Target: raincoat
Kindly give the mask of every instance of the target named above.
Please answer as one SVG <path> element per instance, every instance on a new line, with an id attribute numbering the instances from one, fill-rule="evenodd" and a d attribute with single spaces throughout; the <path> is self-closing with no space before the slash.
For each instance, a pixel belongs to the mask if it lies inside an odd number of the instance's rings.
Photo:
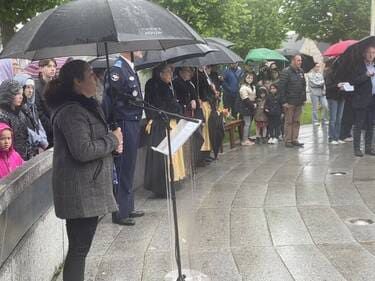
<path id="1" fill-rule="evenodd" d="M 18 152 L 16 152 L 14 148 L 13 143 L 8 151 L 2 150 L 0 150 L 0 178 L 2 178 L 6 176 L 23 164 L 24 162 Z M 4 130 L 8 130 L 12 131 L 8 125 L 4 123 L 0 123 L 0 136 Z M 13 132 L 12 132 L 12 136 L 13 136 Z"/>

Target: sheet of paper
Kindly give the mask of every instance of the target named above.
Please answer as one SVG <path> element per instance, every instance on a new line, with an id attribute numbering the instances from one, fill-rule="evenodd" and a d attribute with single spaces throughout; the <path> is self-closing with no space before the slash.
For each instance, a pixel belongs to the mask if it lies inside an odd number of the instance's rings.
<path id="1" fill-rule="evenodd" d="M 171 132 L 171 149 L 172 155 L 186 142 L 199 127 L 201 125 L 201 121 L 198 123 L 188 121 L 181 119 L 178 123 L 176 128 L 172 129 Z M 165 137 L 160 144 L 156 147 L 150 147 L 155 151 L 157 151 L 165 155 L 169 155 L 167 137 Z"/>
<path id="2" fill-rule="evenodd" d="M 343 88 L 345 92 L 350 92 L 354 91 L 354 86 L 347 82 L 343 82 L 345 83 L 342 83 Z"/>

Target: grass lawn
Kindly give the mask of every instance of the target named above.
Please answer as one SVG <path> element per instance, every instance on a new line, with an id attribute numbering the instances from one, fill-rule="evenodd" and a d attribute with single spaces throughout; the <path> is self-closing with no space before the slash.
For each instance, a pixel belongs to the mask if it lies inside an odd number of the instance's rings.
<path id="1" fill-rule="evenodd" d="M 312 122 L 312 104 L 310 103 L 306 103 L 303 108 L 303 111 L 301 117 L 301 123 L 302 125 L 311 124 Z M 251 134 L 252 136 L 255 135 L 255 124 L 253 121 L 251 128 Z M 229 136 L 227 132 L 226 132 L 223 143 L 228 143 L 229 141 Z M 238 134 L 235 135 L 238 137 Z M 320 111 L 319 114 L 320 116 Z"/>

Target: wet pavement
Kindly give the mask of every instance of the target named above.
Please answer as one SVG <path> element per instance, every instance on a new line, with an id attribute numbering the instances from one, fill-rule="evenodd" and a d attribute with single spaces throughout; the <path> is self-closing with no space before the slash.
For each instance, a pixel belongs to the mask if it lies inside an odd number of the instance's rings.
<path id="1" fill-rule="evenodd" d="M 300 141 L 305 143 L 304 148 L 286 148 L 282 145 L 256 145 L 249 147 L 237 147 L 221 155 L 219 160 L 197 171 L 197 184 L 193 187 L 187 179 L 186 187 L 177 193 L 180 221 L 183 267 L 200 271 L 214 281 L 290 281 L 313 281 L 375 280 L 375 224 L 367 224 L 369 219 L 375 221 L 375 157 L 355 158 L 352 154 L 352 144 L 328 145 L 325 128 L 306 126 L 301 130 Z M 168 204 L 166 200 L 156 199 L 144 189 L 138 189 L 136 203 L 138 207 L 146 212 L 145 216 L 137 219 L 137 226 L 127 227 L 112 224 L 110 216 L 102 218 L 87 261 L 86 280 L 109 281 L 160 281 L 174 266 L 170 240 Z"/>

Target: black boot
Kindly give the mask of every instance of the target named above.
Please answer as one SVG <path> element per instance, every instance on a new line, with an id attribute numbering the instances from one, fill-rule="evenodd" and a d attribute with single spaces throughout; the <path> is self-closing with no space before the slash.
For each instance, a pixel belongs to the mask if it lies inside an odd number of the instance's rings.
<path id="1" fill-rule="evenodd" d="M 373 138 L 374 134 L 375 126 L 372 126 L 371 128 L 366 131 L 365 142 L 365 154 L 366 154 L 370 155 L 375 156 L 375 150 L 373 148 Z"/>
<path id="2" fill-rule="evenodd" d="M 363 154 L 360 148 L 361 142 L 361 129 L 359 127 L 355 126 L 353 126 L 353 143 L 354 155 L 358 157 L 363 157 Z"/>

